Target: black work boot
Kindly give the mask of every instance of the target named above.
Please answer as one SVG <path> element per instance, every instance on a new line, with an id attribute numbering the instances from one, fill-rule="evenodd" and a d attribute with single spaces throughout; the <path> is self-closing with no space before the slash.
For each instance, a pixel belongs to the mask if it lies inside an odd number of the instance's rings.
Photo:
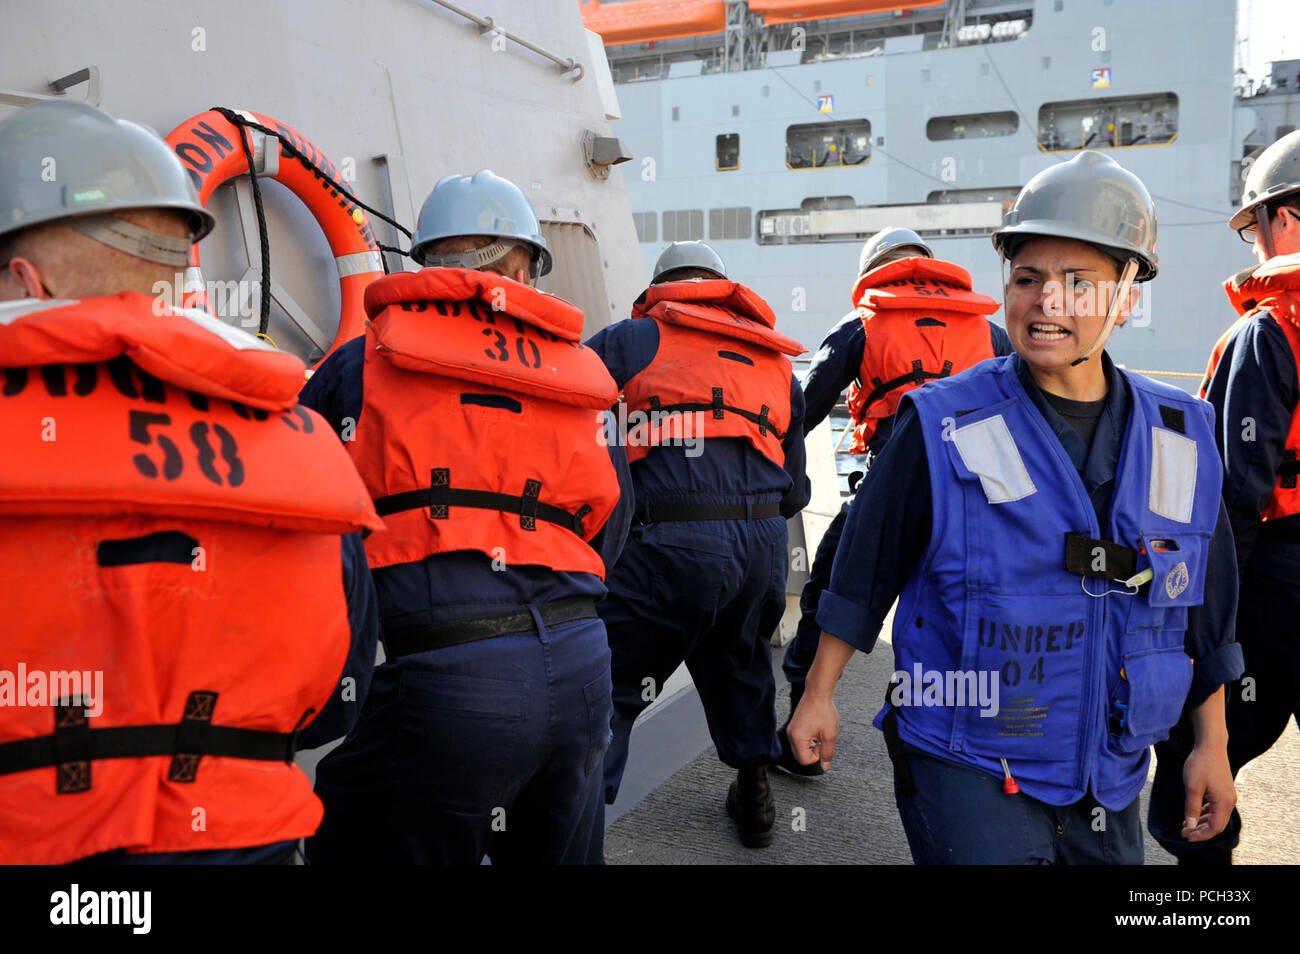
<path id="1" fill-rule="evenodd" d="M 726 802 L 727 812 L 738 825 L 740 838 L 744 845 L 751 848 L 769 847 L 773 839 L 772 829 L 775 821 L 775 805 L 767 777 L 767 766 L 738 769 L 738 777 L 730 786 Z"/>
<path id="2" fill-rule="evenodd" d="M 788 734 L 788 728 L 802 696 L 804 689 L 802 685 L 791 685 L 790 692 L 791 698 L 790 713 L 785 723 L 778 731 L 781 753 L 776 767 L 789 774 L 801 777 L 815 777 L 825 774 L 819 759 L 808 765 L 801 764 L 794 756 Z"/>

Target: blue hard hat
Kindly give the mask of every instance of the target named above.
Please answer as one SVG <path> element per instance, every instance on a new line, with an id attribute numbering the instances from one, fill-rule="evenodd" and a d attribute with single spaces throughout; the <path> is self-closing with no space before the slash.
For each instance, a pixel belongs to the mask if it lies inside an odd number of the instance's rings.
<path id="1" fill-rule="evenodd" d="M 432 244 L 442 239 L 461 236 L 488 236 L 524 245 L 532 252 L 534 276 L 546 275 L 552 268 L 552 257 L 541 231 L 539 220 L 530 202 L 514 183 L 486 169 L 472 175 L 448 175 L 439 180 L 421 207 L 410 252 L 412 258 L 419 264 L 429 264 Z"/>

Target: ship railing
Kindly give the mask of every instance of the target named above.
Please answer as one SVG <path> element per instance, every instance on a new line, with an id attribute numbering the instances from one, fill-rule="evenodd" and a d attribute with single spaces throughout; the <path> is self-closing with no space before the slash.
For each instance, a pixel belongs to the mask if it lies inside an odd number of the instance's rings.
<path id="1" fill-rule="evenodd" d="M 835 475 L 838 486 L 838 496 L 841 500 L 849 496 L 848 483 L 850 475 L 856 470 L 865 470 L 866 460 L 864 455 L 853 454 L 846 451 L 853 428 L 845 397 L 841 395 L 828 416 L 824 426 L 829 428 L 829 442 L 834 458 Z M 806 356 L 793 359 L 793 364 L 796 375 L 802 383 L 811 363 L 811 357 Z M 829 502 L 820 509 L 827 509 Z"/>
<path id="2" fill-rule="evenodd" d="M 1132 369 L 1123 364 L 1116 365 L 1135 374 L 1140 374 L 1148 377 L 1193 380 L 1202 380 L 1205 376 L 1203 372 L 1189 372 L 1154 370 Z"/>

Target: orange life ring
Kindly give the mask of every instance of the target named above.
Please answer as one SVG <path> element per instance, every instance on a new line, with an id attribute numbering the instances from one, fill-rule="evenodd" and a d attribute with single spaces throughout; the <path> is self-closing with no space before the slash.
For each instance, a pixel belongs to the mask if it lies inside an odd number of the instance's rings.
<path id="1" fill-rule="evenodd" d="M 323 230 L 339 271 L 341 303 L 337 332 L 325 355 L 363 332 L 366 319 L 363 304 L 364 289 L 384 274 L 381 252 L 365 211 L 294 157 L 276 140 L 282 158 L 273 178 L 287 187 L 305 204 Z M 219 111 L 210 109 L 180 124 L 165 138 L 186 168 L 205 207 L 216 189 L 227 181 L 250 172 L 240 140 L 240 129 Z M 289 126 L 265 115 L 239 110 L 241 116 L 278 132 L 310 162 L 336 182 L 344 182 L 341 172 L 315 145 Z M 208 305 L 201 274 L 198 244 L 191 252 L 191 268 L 186 277 L 185 305 Z"/>

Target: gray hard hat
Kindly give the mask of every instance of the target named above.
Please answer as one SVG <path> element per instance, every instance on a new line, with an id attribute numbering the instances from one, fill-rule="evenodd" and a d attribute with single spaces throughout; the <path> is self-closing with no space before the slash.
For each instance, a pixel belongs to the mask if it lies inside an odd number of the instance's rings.
<path id="1" fill-rule="evenodd" d="M 1010 258 L 1019 239 L 1040 236 L 1074 239 L 1091 244 L 1123 262 L 1133 257 L 1139 263 L 1135 281 L 1141 282 L 1155 277 L 1158 268 L 1155 207 L 1147 190 L 1139 178 L 1100 152 L 1090 150 L 1038 173 L 1026 184 L 1004 216 L 1002 226 L 993 232 L 992 241 L 1003 258 Z"/>
<path id="2" fill-rule="evenodd" d="M 546 274 L 552 269 L 552 258 L 535 211 L 523 192 L 512 182 L 486 169 L 471 175 L 450 175 L 439 179 L 420 210 L 410 252 L 412 258 L 421 265 L 460 265 L 477 268 L 494 260 L 515 244 L 526 246 L 532 255 L 534 278 Z M 480 251 L 488 254 L 486 261 L 481 254 L 476 261 L 460 260 L 460 256 L 434 256 L 431 246 L 439 240 L 461 236 L 483 236 L 496 238 L 507 244 L 507 248 L 499 249 L 500 242 Z"/>
<path id="3" fill-rule="evenodd" d="M 31 105 L 0 121 L 0 237 L 42 223 L 132 209 L 172 209 L 189 214 L 192 243 L 209 234 L 216 222 L 203 206 L 179 158 L 155 132 L 81 102 L 50 101 Z"/>
<path id="4" fill-rule="evenodd" d="M 917 233 L 907 228 L 891 227 L 879 231 L 865 243 L 860 253 L 858 274 L 860 276 L 875 268 L 886 255 L 902 247 L 908 247 L 916 249 L 922 257 L 933 258 L 933 252 Z"/>
<path id="5" fill-rule="evenodd" d="M 664 281 L 669 273 L 686 268 L 695 268 L 708 271 L 722 279 L 726 279 L 725 265 L 717 252 L 704 242 L 696 240 L 673 242 L 661 253 L 653 269 L 652 285 Z"/>
<path id="6" fill-rule="evenodd" d="M 1300 192 L 1300 129 L 1279 139 L 1262 152 L 1250 167 L 1243 189 L 1242 206 L 1229 220 L 1229 226 L 1238 231 L 1254 223 L 1259 206 L 1285 196 L 1293 196 Z"/>

